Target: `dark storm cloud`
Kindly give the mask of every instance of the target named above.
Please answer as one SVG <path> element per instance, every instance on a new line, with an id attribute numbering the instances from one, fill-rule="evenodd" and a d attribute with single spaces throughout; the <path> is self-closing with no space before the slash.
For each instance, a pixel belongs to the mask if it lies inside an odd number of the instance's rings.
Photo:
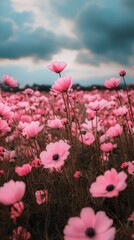
<path id="1" fill-rule="evenodd" d="M 2 41 L 2 39 L 1 38 L 0 51 L 0 58 L 11 59 L 15 59 L 23 57 L 33 57 L 37 59 L 51 59 L 51 56 L 55 53 L 59 52 L 64 47 L 68 49 L 74 49 L 78 47 L 76 43 L 71 40 L 70 39 L 63 36 L 59 37 L 55 36 L 53 33 L 42 28 L 39 28 L 33 31 L 27 28 L 24 28 L 20 30 L 17 30 L 17 34 L 15 34 L 15 39 L 10 39 L 6 41 Z M 11 33 L 11 28 L 10 31 Z M 11 36 L 13 35 L 12 33 Z"/>
<path id="2" fill-rule="evenodd" d="M 0 39 L 0 59 L 18 59 L 24 57 L 32 57 L 36 59 L 45 59 L 50 60 L 53 54 L 59 52 L 62 48 L 71 49 L 77 49 L 79 45 L 77 41 L 74 40 L 62 35 L 58 36 L 51 32 L 43 28 L 39 28 L 32 30 L 31 26 L 26 28 L 25 23 L 31 23 L 34 19 L 34 15 L 30 12 L 23 12 L 19 13 L 14 11 L 9 0 L 6 2 L 3 0 L 1 3 L 0 14 L 4 18 L 0 18 L 0 32 L 1 30 Z"/>
<path id="3" fill-rule="evenodd" d="M 0 43 L 3 42 L 12 36 L 13 32 L 12 22 L 9 20 L 4 20 L 0 18 L 0 34 L 1 32 L 0 37 Z"/>
<path id="4" fill-rule="evenodd" d="M 117 62 L 123 64 L 129 64 L 129 57 L 133 55 L 134 51 L 134 18 L 133 11 L 126 7 L 126 1 L 118 0 L 119 1 L 113 0 L 112 2 L 105 0 L 101 1 L 92 1 L 82 10 L 77 19 L 76 25 L 77 31 L 78 36 L 79 36 L 84 48 L 91 51 L 94 54 L 95 60 L 91 59 L 95 62 L 98 57 L 98 61 L 102 58 L 104 62 L 111 61 Z M 80 54 L 79 52 L 78 60 L 80 60 Z M 132 3 L 134 3 L 130 0 L 127 0 Z M 89 61 L 90 63 L 90 58 Z"/>

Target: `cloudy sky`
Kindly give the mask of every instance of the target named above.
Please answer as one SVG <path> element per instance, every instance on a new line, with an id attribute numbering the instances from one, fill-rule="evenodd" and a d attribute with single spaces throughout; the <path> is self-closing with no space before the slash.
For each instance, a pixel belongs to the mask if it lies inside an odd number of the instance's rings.
<path id="1" fill-rule="evenodd" d="M 54 61 L 64 61 L 68 64 L 66 69 L 62 75 L 71 75 L 74 82 L 83 85 L 98 84 L 102 83 L 107 79 L 111 77 L 118 77 L 118 72 L 122 69 L 127 70 L 128 75 L 127 77 L 128 81 L 133 81 L 132 72 L 131 68 L 134 64 L 134 0 L 58 0 L 0 0 L 0 78 L 4 74 L 10 75 L 17 79 L 20 85 L 37 83 L 42 84 L 51 84 L 56 80 L 58 76 L 48 70 L 47 66 Z"/>

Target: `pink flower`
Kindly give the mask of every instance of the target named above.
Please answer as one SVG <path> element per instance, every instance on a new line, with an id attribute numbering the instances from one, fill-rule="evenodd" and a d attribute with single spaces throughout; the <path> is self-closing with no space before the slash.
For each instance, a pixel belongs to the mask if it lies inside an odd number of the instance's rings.
<path id="1" fill-rule="evenodd" d="M 126 75 L 126 71 L 125 70 L 121 70 L 119 73 L 120 76 L 123 77 Z"/>
<path id="2" fill-rule="evenodd" d="M 41 166 L 42 164 L 40 159 L 39 158 L 34 158 L 36 159 L 32 160 L 31 164 L 33 168 L 34 166 L 36 168 Z"/>
<path id="3" fill-rule="evenodd" d="M 31 239 L 31 234 L 29 232 L 28 233 L 26 229 L 20 226 L 18 228 L 13 230 L 13 234 L 11 238 L 9 239 L 13 240 L 20 239 L 27 240 Z"/>
<path id="4" fill-rule="evenodd" d="M 71 88 L 72 84 L 72 80 L 70 76 L 65 76 L 65 77 L 57 79 L 54 84 L 53 84 L 51 89 L 55 92 L 59 93 L 66 92 Z"/>
<path id="5" fill-rule="evenodd" d="M 39 204 L 39 205 L 43 203 L 48 201 L 48 191 L 46 190 L 39 190 L 35 192 L 35 195 L 37 204 Z"/>
<path id="6" fill-rule="evenodd" d="M 87 107 L 91 110 L 96 111 L 98 111 L 102 109 L 106 106 L 106 103 L 107 101 L 103 99 L 99 101 L 97 100 L 93 102 L 90 102 Z"/>
<path id="7" fill-rule="evenodd" d="M 23 166 L 19 167 L 19 166 L 15 168 L 15 172 L 20 176 L 24 176 L 31 172 L 32 168 L 33 167 L 29 164 L 24 164 Z"/>
<path id="8" fill-rule="evenodd" d="M 6 174 L 3 172 L 5 171 L 0 169 L 0 174 L 2 175 Z"/>
<path id="9" fill-rule="evenodd" d="M 28 88 L 24 90 L 23 93 L 26 94 L 32 95 L 34 92 L 31 88 Z"/>
<path id="10" fill-rule="evenodd" d="M 75 179 L 79 179 L 80 175 L 80 171 L 76 171 L 73 175 L 73 176 Z"/>
<path id="11" fill-rule="evenodd" d="M 110 141 L 109 143 L 105 143 L 101 144 L 100 149 L 104 152 L 108 152 L 112 151 L 114 147 L 112 143 Z"/>
<path id="12" fill-rule="evenodd" d="M 120 167 L 123 169 L 128 167 L 128 162 L 123 162 Z"/>
<path id="13" fill-rule="evenodd" d="M 40 157 L 41 161 L 44 166 L 44 168 L 48 168 L 53 169 L 53 168 L 58 169 L 65 164 L 64 163 L 64 162 L 67 158 L 69 154 L 70 145 L 69 145 L 65 142 L 63 140 L 59 140 L 58 142 L 48 144 L 46 147 L 46 151 L 44 151 L 40 153 Z"/>
<path id="14" fill-rule="evenodd" d="M 104 211 L 99 211 L 95 214 L 94 210 L 92 208 L 86 207 L 81 210 L 80 217 L 72 217 L 68 220 L 68 224 L 65 226 L 64 231 L 64 240 L 87 240 L 91 239 L 96 240 L 114 240 L 116 228 L 112 227 L 113 223 L 113 220 L 108 217 L 107 216 Z"/>
<path id="15" fill-rule="evenodd" d="M 116 109 L 113 111 L 115 115 L 116 114 L 118 116 L 122 116 L 127 114 L 128 110 L 126 107 L 127 106 L 121 106 L 123 107 L 118 107 L 120 108 Z"/>
<path id="16" fill-rule="evenodd" d="M 23 130 L 23 135 L 27 137 L 27 138 L 31 138 L 37 136 L 37 135 L 44 127 L 45 126 L 40 126 L 39 127 L 40 123 L 39 121 L 34 121 L 36 122 L 33 121 L 29 124 L 27 123 L 25 128 Z"/>
<path id="17" fill-rule="evenodd" d="M 132 213 L 128 219 L 130 221 L 134 221 L 134 212 L 132 212 Z"/>
<path id="18" fill-rule="evenodd" d="M 11 131 L 11 129 L 8 125 L 7 121 L 3 120 L 0 119 L 0 135 L 4 136 L 6 133 Z"/>
<path id="19" fill-rule="evenodd" d="M 50 69 L 50 70 L 56 73 L 59 73 L 63 71 L 67 64 L 68 63 L 60 61 L 56 61 L 52 63 L 47 67 Z"/>
<path id="20" fill-rule="evenodd" d="M 129 160 L 128 165 L 128 173 L 132 175 L 134 175 L 134 161 L 130 162 Z"/>
<path id="21" fill-rule="evenodd" d="M 18 85 L 17 81 L 12 77 L 11 77 L 7 75 L 3 75 L 2 77 L 5 84 L 11 87 L 17 87 Z"/>
<path id="22" fill-rule="evenodd" d="M 109 89 L 112 89 L 116 87 L 120 84 L 120 79 L 118 78 L 114 78 L 114 77 L 110 79 L 105 81 L 104 84 L 105 87 Z"/>
<path id="23" fill-rule="evenodd" d="M 13 180 L 8 181 L 10 182 L 3 183 L 5 184 L 1 187 L 0 188 L 0 203 L 4 204 L 5 205 L 10 205 L 15 203 L 21 200 L 25 193 L 26 186 L 24 182 L 22 181 L 16 181 L 16 182 Z"/>
<path id="24" fill-rule="evenodd" d="M 117 137 L 118 136 L 122 134 L 123 129 L 119 124 L 115 124 L 117 125 L 111 127 L 107 130 L 106 135 L 111 138 Z"/>
<path id="25" fill-rule="evenodd" d="M 13 116 L 13 112 L 12 112 L 10 107 L 2 103 L 0 103 L 0 116 L 4 117 L 6 119 L 12 118 Z"/>
<path id="26" fill-rule="evenodd" d="M 16 222 L 16 218 L 20 216 L 22 213 L 24 209 L 24 203 L 23 202 L 19 202 L 14 204 L 13 205 L 11 209 L 10 215 L 11 219 L 15 220 L 13 221 Z"/>
<path id="27" fill-rule="evenodd" d="M 118 196 L 120 191 L 123 191 L 126 187 L 127 185 L 125 181 L 127 177 L 126 173 L 123 171 L 119 173 L 117 173 L 116 169 L 112 168 L 111 170 L 107 170 L 104 174 L 97 177 L 96 182 L 92 183 L 89 190 L 93 197 L 109 197 L 109 198 L 113 197 Z"/>
<path id="28" fill-rule="evenodd" d="M 63 126 L 62 119 L 60 119 L 56 117 L 54 118 L 56 119 L 48 120 L 47 126 L 51 127 L 49 128 L 58 129 L 63 128 Z"/>
<path id="29" fill-rule="evenodd" d="M 82 141 L 84 144 L 90 146 L 93 142 L 94 144 L 95 139 L 94 135 L 92 133 L 88 132 L 85 134 L 80 135 L 79 139 L 81 143 Z"/>

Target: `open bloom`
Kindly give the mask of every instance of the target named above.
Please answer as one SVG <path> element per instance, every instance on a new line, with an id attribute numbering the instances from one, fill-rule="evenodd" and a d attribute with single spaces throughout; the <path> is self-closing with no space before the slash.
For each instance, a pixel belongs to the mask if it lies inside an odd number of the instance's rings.
<path id="1" fill-rule="evenodd" d="M 107 80 L 104 82 L 104 86 L 109 89 L 112 89 L 116 87 L 120 84 L 120 79 L 118 78 L 113 78 L 115 77 L 111 78 Z"/>
<path id="2" fill-rule="evenodd" d="M 56 117 L 54 119 L 50 120 L 48 120 L 47 125 L 48 126 L 51 128 L 55 129 L 59 129 L 64 127 L 62 120 L 63 119 L 60 119 Z"/>
<path id="3" fill-rule="evenodd" d="M 3 183 L 5 184 L 1 187 L 0 188 L 0 203 L 4 204 L 5 205 L 10 205 L 15 203 L 21 200 L 25 193 L 25 190 L 26 186 L 24 182 L 22 181 L 16 181 L 16 182 L 13 180 L 8 181 L 10 182 Z"/>
<path id="4" fill-rule="evenodd" d="M 55 168 L 59 168 L 64 165 L 64 162 L 67 158 L 69 154 L 70 145 L 69 145 L 65 142 L 63 140 L 59 140 L 58 142 L 48 144 L 46 147 L 46 151 L 44 151 L 40 153 L 40 157 L 41 161 L 44 166 L 44 168 L 48 168 L 52 169 Z"/>
<path id="5" fill-rule="evenodd" d="M 125 181 L 127 177 L 126 173 L 123 171 L 119 173 L 115 170 L 117 169 L 112 168 L 111 170 L 107 170 L 104 174 L 97 177 L 96 182 L 92 183 L 89 190 L 93 197 L 107 197 L 112 198 L 110 197 L 118 196 L 120 191 L 123 191 L 126 187 L 127 185 Z"/>
<path id="6" fill-rule="evenodd" d="M 56 61 L 52 63 L 47 67 L 50 69 L 50 70 L 56 73 L 59 73 L 63 71 L 67 64 L 66 62 L 60 61 Z"/>
<path id="7" fill-rule="evenodd" d="M 15 81 L 17 80 L 12 77 L 7 75 L 3 75 L 2 77 L 5 84 L 11 87 L 17 87 L 18 85 L 17 81 Z"/>
<path id="8" fill-rule="evenodd" d="M 107 101 L 103 99 L 99 101 L 97 100 L 93 102 L 90 102 L 87 107 L 88 108 L 91 110 L 96 111 L 98 111 L 102 109 L 106 106 Z"/>
<path id="9" fill-rule="evenodd" d="M 104 211 L 99 211 L 95 214 L 94 210 L 92 208 L 88 207 L 81 209 L 80 217 L 71 217 L 68 222 L 64 229 L 64 240 L 114 240 L 116 228 L 112 227 L 113 223 L 113 220 L 108 217 L 105 213 Z"/>
<path id="10" fill-rule="evenodd" d="M 71 88 L 72 84 L 72 78 L 69 76 L 65 76 L 65 77 L 57 79 L 53 85 L 52 86 L 52 90 L 58 93 L 66 92 L 67 91 Z"/>
<path id="11" fill-rule="evenodd" d="M 28 122 L 26 126 L 23 130 L 23 135 L 27 137 L 27 138 L 31 138 L 37 136 L 38 133 L 42 130 L 44 126 L 40 126 L 39 127 L 40 123 L 39 121 L 32 121 L 29 125 Z"/>

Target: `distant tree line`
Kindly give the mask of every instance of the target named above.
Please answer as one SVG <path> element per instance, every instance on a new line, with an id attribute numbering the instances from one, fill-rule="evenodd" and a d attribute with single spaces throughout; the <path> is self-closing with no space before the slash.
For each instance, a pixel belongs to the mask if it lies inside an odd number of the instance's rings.
<path id="1" fill-rule="evenodd" d="M 34 90 L 39 90 L 37 91 L 43 92 L 41 91 L 49 92 L 51 88 L 51 85 L 46 85 L 42 84 L 44 85 L 33 84 L 32 86 L 28 85 L 28 84 L 23 87 L 18 87 L 20 86 L 12 88 L 4 85 L 3 83 L 0 87 L 2 87 L 0 88 L 6 92 L 11 92 L 15 93 L 18 92 L 23 91 L 28 88 L 30 88 Z M 87 86 L 83 86 L 79 84 L 74 84 L 72 88 L 75 90 L 81 91 L 80 90 L 87 91 L 94 90 L 92 89 L 105 90 L 106 88 L 106 87 L 102 85 L 95 85 Z M 129 90 L 130 89 L 134 89 L 134 85 L 133 84 L 129 84 L 131 85 L 128 85 Z M 124 85 L 122 84 L 120 84 L 118 88 L 119 89 L 124 89 Z"/>

